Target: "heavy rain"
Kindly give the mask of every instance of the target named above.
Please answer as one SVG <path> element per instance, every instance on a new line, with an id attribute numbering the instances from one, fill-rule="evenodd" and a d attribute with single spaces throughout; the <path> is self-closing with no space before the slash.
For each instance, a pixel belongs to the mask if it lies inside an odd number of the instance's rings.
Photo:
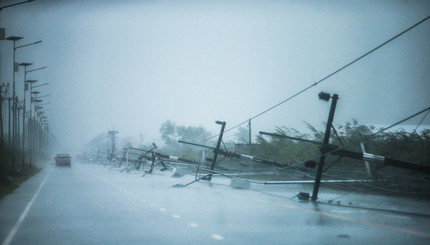
<path id="1" fill-rule="evenodd" d="M 430 2 L 404 0 L 382 1 L 290 1 L 96 0 L 0 0 L 0 238 L 2 245 L 21 244 L 365 244 L 426 244 L 430 243 L 430 95 Z"/>

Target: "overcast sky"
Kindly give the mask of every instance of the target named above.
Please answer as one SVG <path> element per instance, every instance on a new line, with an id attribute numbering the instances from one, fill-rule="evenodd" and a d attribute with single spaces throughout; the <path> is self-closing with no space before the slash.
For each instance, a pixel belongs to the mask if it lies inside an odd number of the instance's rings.
<path id="1" fill-rule="evenodd" d="M 40 88 L 41 94 L 51 94 L 45 100 L 51 102 L 48 113 L 52 131 L 65 150 L 77 149 L 99 134 L 115 128 L 121 137 L 142 135 L 146 143 L 160 142 L 159 128 L 164 121 L 170 120 L 179 125 L 202 126 L 215 133 L 220 129 L 215 120 L 227 121 L 227 129 L 256 115 L 305 88 L 430 15 L 430 1 L 403 0 L 377 1 L 188 1 L 38 0 L 29 3 L 5 9 L 0 14 L 1 26 L 6 28 L 6 36 L 24 36 L 16 45 L 42 40 L 41 44 L 17 49 L 16 61 L 34 63 L 33 68 L 48 66 L 45 70 L 29 73 L 27 79 L 36 79 L 51 84 Z M 278 125 L 303 129 L 305 120 L 321 130 L 329 112 L 329 103 L 318 100 L 318 92 L 323 91 L 340 94 L 334 121 L 335 126 L 355 118 L 362 124 L 389 125 L 430 106 L 430 24 L 429 20 L 353 65 L 290 101 L 253 120 L 252 125 L 254 135 L 261 131 L 273 131 Z M 12 42 L 1 40 L 1 83 L 12 81 Z M 22 69 L 16 76 L 18 96 L 22 99 L 24 78 Z M 20 2 L 2 0 L 1 6 Z M 416 125 L 422 116 L 407 123 Z M 423 124 L 430 125 L 430 115 Z M 236 131 L 231 131 L 225 137 L 231 137 Z"/>

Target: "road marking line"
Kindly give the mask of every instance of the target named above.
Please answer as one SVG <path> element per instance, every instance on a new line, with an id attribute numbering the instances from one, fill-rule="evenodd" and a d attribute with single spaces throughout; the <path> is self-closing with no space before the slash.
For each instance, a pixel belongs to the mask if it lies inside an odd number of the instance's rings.
<path id="1" fill-rule="evenodd" d="M 155 206 L 155 204 L 153 203 L 151 203 L 150 206 Z"/>
<path id="2" fill-rule="evenodd" d="M 160 208 L 159 210 L 163 212 L 167 211 L 166 210 L 165 208 Z"/>
<path id="3" fill-rule="evenodd" d="M 175 214 L 173 215 L 172 216 L 172 217 L 177 219 L 180 218 L 180 215 Z"/>
<path id="4" fill-rule="evenodd" d="M 146 200 L 145 199 L 141 199 L 140 198 L 141 202 L 146 202 Z"/>
<path id="5" fill-rule="evenodd" d="M 212 238 L 216 240 L 223 240 L 224 238 L 224 237 L 218 234 L 215 234 L 211 235 Z"/>
<path id="6" fill-rule="evenodd" d="M 51 168 L 45 178 L 42 182 L 38 189 L 30 201 L 27 205 L 24 210 L 20 216 L 18 220 L 3 242 L 2 245 L 9 245 L 15 236 L 17 232 L 27 215 L 29 211 L 39 194 L 42 188 L 50 175 L 52 171 L 52 168 Z"/>

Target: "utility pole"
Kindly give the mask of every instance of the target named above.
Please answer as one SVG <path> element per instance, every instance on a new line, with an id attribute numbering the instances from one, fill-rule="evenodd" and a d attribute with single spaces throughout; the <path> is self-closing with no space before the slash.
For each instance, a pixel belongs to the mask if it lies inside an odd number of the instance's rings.
<path id="1" fill-rule="evenodd" d="M 216 148 L 214 151 L 214 156 L 212 160 L 211 171 L 211 172 L 207 177 L 206 179 L 209 181 L 211 181 L 212 176 L 212 172 L 213 172 L 219 151 L 220 146 L 221 144 L 224 131 L 226 124 L 226 122 L 224 121 L 217 121 L 214 123 L 222 125 L 218 140 L 216 147 Z"/>
<path id="2" fill-rule="evenodd" d="M 332 97 L 327 93 L 321 92 L 319 95 L 319 99 L 327 101 L 331 98 L 333 100 L 332 101 L 326 127 L 323 143 L 323 145 L 321 149 L 321 155 L 319 163 L 313 191 L 312 197 L 312 201 L 316 201 L 317 200 L 320 183 L 322 176 L 322 172 L 325 161 L 325 155 L 327 152 L 327 148 L 323 147 L 329 143 L 330 133 L 334 116 L 335 111 L 338 98 L 338 94 L 334 94 Z"/>
<path id="3" fill-rule="evenodd" d="M 250 118 L 248 123 L 249 137 L 249 145 L 253 144 L 252 143 L 252 138 L 251 131 L 252 133 L 251 128 L 251 120 Z"/>

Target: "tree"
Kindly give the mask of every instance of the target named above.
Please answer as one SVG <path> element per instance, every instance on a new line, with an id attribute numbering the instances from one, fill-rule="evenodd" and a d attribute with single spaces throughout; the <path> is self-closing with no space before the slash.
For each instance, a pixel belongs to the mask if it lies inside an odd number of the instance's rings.
<path id="1" fill-rule="evenodd" d="M 240 143 L 245 144 L 249 143 L 249 131 L 248 129 L 243 127 L 239 127 L 237 130 L 236 134 L 235 134 L 237 142 Z"/>
<path id="2" fill-rule="evenodd" d="M 209 132 L 204 128 L 200 126 L 201 127 L 183 126 L 177 126 L 176 129 L 177 134 L 181 140 L 195 142 L 199 142 L 206 138 L 210 137 L 210 132 Z"/>
<path id="3" fill-rule="evenodd" d="M 176 125 L 175 123 L 170 121 L 171 120 L 168 120 L 162 124 L 160 128 L 161 137 L 165 144 L 169 147 L 171 147 L 177 145 L 178 136 L 176 130 Z"/>

